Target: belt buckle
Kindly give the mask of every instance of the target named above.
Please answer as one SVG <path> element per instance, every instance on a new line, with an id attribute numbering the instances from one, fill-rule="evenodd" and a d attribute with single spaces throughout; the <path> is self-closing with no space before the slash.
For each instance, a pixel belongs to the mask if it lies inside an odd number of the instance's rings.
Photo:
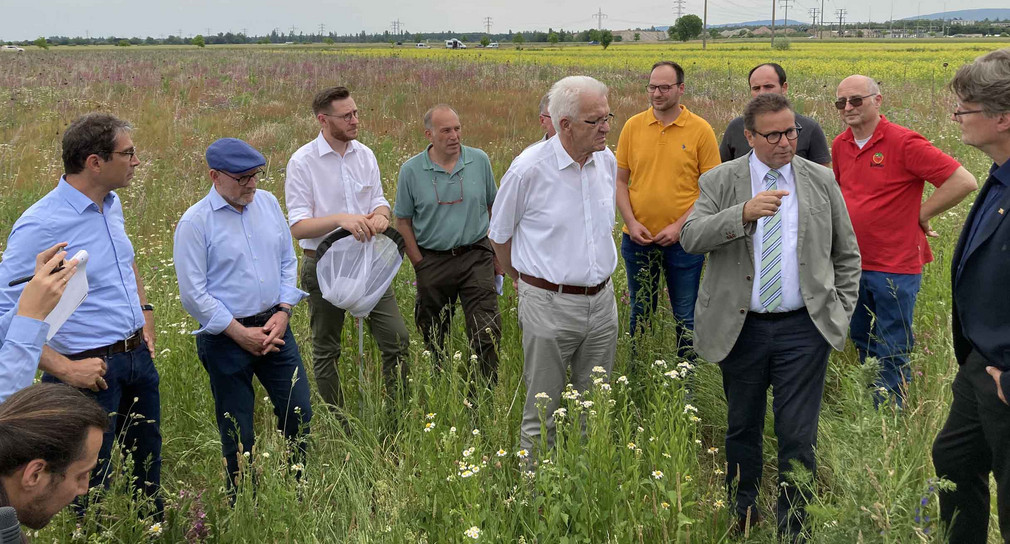
<path id="1" fill-rule="evenodd" d="M 457 256 L 462 253 L 462 246 L 459 246 L 449 249 L 451 256 Z"/>
<path id="2" fill-rule="evenodd" d="M 132 334 L 131 337 L 126 337 L 128 338 L 122 340 L 122 349 L 121 351 L 125 353 L 128 349 L 128 343 L 130 339 L 131 338 L 132 338 Z M 114 346 L 119 344 L 119 342 L 117 342 Z"/>

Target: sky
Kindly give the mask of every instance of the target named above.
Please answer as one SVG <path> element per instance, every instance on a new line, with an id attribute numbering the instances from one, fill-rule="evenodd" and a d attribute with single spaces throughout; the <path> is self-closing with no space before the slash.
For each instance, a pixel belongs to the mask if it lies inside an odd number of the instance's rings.
<path id="1" fill-rule="evenodd" d="M 245 31 L 249 35 L 264 35 L 276 28 L 280 33 L 318 33 L 322 24 L 324 31 L 340 34 L 392 32 L 394 20 L 401 22 L 400 29 L 410 32 L 437 32 L 476 33 L 485 31 L 485 17 L 491 17 L 491 32 L 556 29 L 579 30 L 597 27 L 597 13 L 604 13 L 603 28 L 618 30 L 672 24 L 677 15 L 675 0 L 558 0 L 551 2 L 540 0 L 329 0 L 1 0 L 0 5 L 0 41 L 23 40 L 55 35 L 76 36 L 159 37 Z M 847 8 L 846 22 L 882 21 L 951 10 L 1000 7 L 994 0 L 854 0 L 823 0 L 825 20 L 838 20 L 834 10 Z M 719 24 L 771 18 L 771 0 L 709 0 L 708 23 Z M 810 21 L 809 8 L 821 8 L 821 0 L 790 0 L 789 19 Z M 703 0 L 684 0 L 683 13 L 702 15 Z M 775 19 L 781 18 L 783 0 L 779 0 Z"/>

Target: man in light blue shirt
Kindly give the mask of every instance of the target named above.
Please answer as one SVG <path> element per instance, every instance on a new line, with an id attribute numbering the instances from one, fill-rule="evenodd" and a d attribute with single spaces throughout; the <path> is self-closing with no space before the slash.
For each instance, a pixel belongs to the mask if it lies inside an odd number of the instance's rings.
<path id="1" fill-rule="evenodd" d="M 37 255 L 34 278 L 24 287 L 16 309 L 12 309 L 0 317 L 0 390 L 0 404 L 14 393 L 31 385 L 34 379 L 43 347 L 50 327 L 44 320 L 59 301 L 70 277 L 76 272 L 76 261 L 69 262 L 62 270 L 56 271 L 66 255 L 64 243 L 59 243 Z M 9 283 L 7 278 L 0 280 Z"/>
<path id="2" fill-rule="evenodd" d="M 227 468 L 229 493 L 233 502 L 240 478 L 238 454 L 251 451 L 255 440 L 253 424 L 254 404 L 253 375 L 259 378 L 273 404 L 279 430 L 297 446 L 298 465 L 304 458 L 311 414 L 307 377 L 289 322 L 292 307 L 308 295 L 296 288 L 297 264 L 287 223 L 275 195 L 256 189 L 256 181 L 266 163 L 264 156 L 242 140 L 226 137 L 211 144 L 205 152 L 213 185 L 207 196 L 188 209 L 176 227 L 174 246 L 174 260 L 183 307 L 201 324 L 195 332 L 198 356 L 208 374 Z"/>
<path id="3" fill-rule="evenodd" d="M 111 414 L 112 424 L 104 436 L 98 465 L 92 475 L 90 487 L 107 486 L 111 454 L 117 436 L 134 458 L 132 479 L 137 487 L 154 500 L 155 515 L 159 517 L 163 508 L 158 492 L 160 485 L 161 451 L 159 374 L 153 363 L 154 339 L 153 306 L 149 306 L 135 264 L 133 247 L 126 233 L 122 204 L 114 190 L 129 186 L 138 162 L 129 124 L 109 114 L 90 113 L 72 122 L 62 137 L 64 175 L 56 187 L 22 214 L 11 230 L 0 268 L 0 278 L 14 278 L 32 274 L 38 250 L 66 240 L 70 255 L 84 248 L 90 254 L 86 270 L 89 294 L 42 351 L 39 367 L 44 371 L 43 381 L 62 382 L 93 393 L 94 398 Z M 0 282 L 0 312 L 6 313 L 16 305 L 22 288 Z"/>

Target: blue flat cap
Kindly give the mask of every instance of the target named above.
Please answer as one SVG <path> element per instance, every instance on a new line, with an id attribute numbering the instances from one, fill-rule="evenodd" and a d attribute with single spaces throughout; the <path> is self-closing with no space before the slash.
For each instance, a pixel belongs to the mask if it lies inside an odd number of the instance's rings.
<path id="1" fill-rule="evenodd" d="M 239 139 L 233 138 L 223 138 L 214 142 L 207 148 L 206 157 L 209 168 L 230 173 L 242 173 L 265 165 L 266 161 L 263 155 L 249 144 Z"/>

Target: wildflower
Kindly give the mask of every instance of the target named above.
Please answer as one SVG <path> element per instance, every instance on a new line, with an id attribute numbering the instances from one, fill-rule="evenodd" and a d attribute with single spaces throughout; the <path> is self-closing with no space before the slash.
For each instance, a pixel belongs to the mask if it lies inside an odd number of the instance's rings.
<path id="1" fill-rule="evenodd" d="M 475 449 L 471 446 L 470 448 L 463 450 L 462 455 L 465 459 L 466 458 L 470 457 L 473 453 Z"/>
<path id="2" fill-rule="evenodd" d="M 159 536 L 163 533 L 163 528 L 162 523 L 159 522 L 152 524 L 148 530 L 148 534 L 155 536 Z"/>
<path id="3" fill-rule="evenodd" d="M 541 391 L 541 392 L 536 393 L 535 398 L 536 400 L 541 401 L 550 401 L 550 399 L 549 395 L 545 392 Z"/>
<path id="4" fill-rule="evenodd" d="M 628 380 L 626 376 L 622 375 L 617 378 L 617 383 L 624 385 L 628 385 Z"/>
<path id="5" fill-rule="evenodd" d="M 725 474 L 723 470 L 718 468 L 714 470 L 714 474 L 717 476 L 721 476 Z"/>
<path id="6" fill-rule="evenodd" d="M 639 426 L 636 429 L 637 432 L 640 433 L 644 432 L 645 429 L 643 427 Z"/>
<path id="7" fill-rule="evenodd" d="M 713 506 L 717 509 L 722 509 L 726 506 L 723 500 L 719 499 L 719 500 L 714 501 Z"/>
<path id="8" fill-rule="evenodd" d="M 473 475 L 473 472 L 469 470 L 465 470 L 459 475 L 463 478 L 467 478 Z"/>
<path id="9" fill-rule="evenodd" d="M 672 458 L 671 455 L 665 452 L 663 452 L 662 455 L 665 458 L 670 459 Z"/>
<path id="10" fill-rule="evenodd" d="M 683 371 L 689 371 L 693 369 L 694 365 L 687 361 L 683 361 L 679 363 L 678 363 L 677 367 Z"/>
<path id="11" fill-rule="evenodd" d="M 693 415 L 689 417 L 689 420 L 693 423 L 698 423 L 702 421 L 699 417 Z"/>
<path id="12" fill-rule="evenodd" d="M 595 377 L 597 378 L 593 378 L 593 384 L 597 386 L 601 385 L 603 382 L 603 378 L 599 377 Z"/>
<path id="13" fill-rule="evenodd" d="M 665 368 L 666 364 L 665 360 L 656 360 L 653 365 L 659 368 Z"/>
<path id="14" fill-rule="evenodd" d="M 567 413 L 567 412 L 566 408 L 562 407 L 561 407 L 554 411 L 554 416 L 556 420 L 563 420 Z"/>
<path id="15" fill-rule="evenodd" d="M 261 454 L 264 459 L 269 459 L 270 455 L 270 453 L 268 452 L 262 452 Z"/>
<path id="16" fill-rule="evenodd" d="M 654 470 L 652 473 L 652 477 L 657 480 L 662 479 L 663 477 L 663 472 L 658 470 Z"/>
<path id="17" fill-rule="evenodd" d="M 425 358 L 430 358 L 431 356 L 431 352 L 428 350 L 424 350 L 422 353 L 422 357 Z"/>
<path id="18" fill-rule="evenodd" d="M 426 423 L 424 430 L 424 432 L 430 432 L 436 425 L 434 421 Z"/>
<path id="19" fill-rule="evenodd" d="M 462 358 L 462 354 L 460 351 L 456 351 L 453 356 L 453 360 L 456 361 L 460 361 Z"/>
<path id="20" fill-rule="evenodd" d="M 604 383 L 600 386 L 602 391 L 609 391 L 612 389 L 611 388 L 610 384 L 606 383 Z"/>
<path id="21" fill-rule="evenodd" d="M 714 455 L 718 453 L 719 449 L 716 447 L 709 447 L 707 453 L 708 451 L 708 454 Z"/>
<path id="22" fill-rule="evenodd" d="M 528 450 L 524 449 L 520 449 L 520 450 L 516 452 L 516 456 L 521 459 L 523 459 L 527 458 L 529 453 Z"/>
<path id="23" fill-rule="evenodd" d="M 632 450 L 636 449 L 637 445 L 633 442 L 629 442 L 627 445 L 627 448 L 631 450 Z"/>
<path id="24" fill-rule="evenodd" d="M 596 365 L 598 366 L 594 366 L 591 370 L 591 373 L 596 374 L 606 374 L 606 370 L 602 366 Z"/>
<path id="25" fill-rule="evenodd" d="M 473 361 L 477 361 L 477 356 L 476 354 L 472 354 L 470 357 L 470 360 Z"/>
<path id="26" fill-rule="evenodd" d="M 472 430 L 472 435 L 475 436 L 475 437 L 481 435 L 480 430 L 475 428 L 475 429 Z"/>
<path id="27" fill-rule="evenodd" d="M 661 503 L 661 507 L 664 509 L 669 509 L 670 505 L 669 503 L 664 501 L 664 502 Z"/>
<path id="28" fill-rule="evenodd" d="M 692 476 L 688 474 L 689 475 L 685 475 L 684 478 L 686 482 L 690 482 L 694 480 L 693 479 Z"/>
<path id="29" fill-rule="evenodd" d="M 436 413 L 429 413 L 427 414 L 426 415 L 426 419 L 431 420 L 435 419 Z"/>
<path id="30" fill-rule="evenodd" d="M 449 434 L 451 435 L 455 435 L 456 431 L 456 427 L 455 426 L 451 426 L 449 430 Z"/>
<path id="31" fill-rule="evenodd" d="M 304 470 L 304 465 L 300 463 L 295 463 L 290 466 L 290 471 L 300 472 Z"/>
<path id="32" fill-rule="evenodd" d="M 582 402 L 582 406 L 587 409 L 592 408 L 594 404 L 592 400 L 587 400 Z"/>
<path id="33" fill-rule="evenodd" d="M 665 373 L 664 374 L 665 376 L 671 379 L 678 379 L 681 377 L 677 370 L 673 369 L 672 369 Z"/>
<path id="34" fill-rule="evenodd" d="M 689 412 L 697 413 L 698 409 L 694 406 L 690 404 L 685 404 L 683 413 L 686 414 Z"/>
<path id="35" fill-rule="evenodd" d="M 477 526 L 473 526 L 464 532 L 464 536 L 468 537 L 475 540 L 479 539 L 481 531 Z"/>

